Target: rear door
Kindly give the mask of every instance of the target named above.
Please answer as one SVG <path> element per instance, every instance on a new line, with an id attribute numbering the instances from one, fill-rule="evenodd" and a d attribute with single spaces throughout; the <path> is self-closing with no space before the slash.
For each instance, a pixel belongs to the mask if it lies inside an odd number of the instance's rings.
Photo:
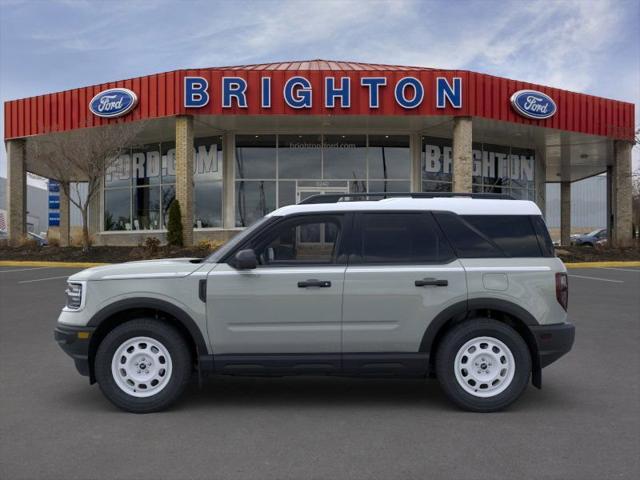
<path id="1" fill-rule="evenodd" d="M 344 367 L 349 370 L 351 361 L 360 357 L 349 354 L 371 353 L 373 357 L 367 359 L 368 365 L 375 368 L 375 363 L 395 362 L 394 356 L 400 358 L 399 369 L 403 354 L 417 354 L 424 334 L 431 320 L 446 308 L 458 302 L 466 301 L 467 295 L 465 271 L 442 234 L 430 212 L 381 212 L 357 214 L 353 237 L 354 243 L 345 278 L 345 290 L 343 302 L 343 332 L 342 345 Z"/>

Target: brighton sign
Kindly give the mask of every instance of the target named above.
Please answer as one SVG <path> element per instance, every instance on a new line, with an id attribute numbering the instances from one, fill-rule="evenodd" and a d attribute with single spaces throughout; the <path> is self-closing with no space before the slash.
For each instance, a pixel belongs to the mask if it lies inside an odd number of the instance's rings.
<path id="1" fill-rule="evenodd" d="M 391 85 L 386 77 L 361 77 L 357 85 L 353 86 L 351 77 L 334 77 L 330 76 L 323 79 L 322 105 L 326 108 L 350 108 L 352 96 L 356 89 L 361 89 L 367 95 L 369 109 L 376 109 L 380 107 L 383 87 L 391 87 L 396 104 L 405 109 L 414 109 L 421 105 L 425 97 L 425 89 L 423 83 L 417 78 L 410 76 L 401 77 Z M 316 101 L 311 81 L 303 76 L 294 76 L 285 81 L 282 90 L 282 94 L 285 104 L 294 109 L 311 109 Z M 246 79 L 239 77 L 222 77 L 220 88 L 220 100 L 222 108 L 248 108 L 249 85 Z M 183 104 L 185 108 L 202 108 L 209 104 L 212 94 L 207 78 L 187 75 L 184 79 L 184 89 Z M 455 77 L 450 80 L 444 77 L 437 77 L 435 85 L 436 108 L 445 108 L 449 106 L 462 109 L 462 77 Z M 272 107 L 272 77 L 261 77 L 259 84 L 259 98 L 261 107 L 267 109 Z"/>
<path id="2" fill-rule="evenodd" d="M 557 108 L 556 104 L 551 97 L 541 92 L 533 90 L 519 90 L 512 95 L 510 100 L 513 107 L 521 116 L 532 119 L 547 119 L 555 115 Z"/>
<path id="3" fill-rule="evenodd" d="M 124 88 L 112 88 L 101 92 L 94 96 L 89 103 L 89 108 L 94 115 L 104 118 L 114 118 L 124 116 L 136 107 L 138 100 L 137 95 L 131 90 Z"/>

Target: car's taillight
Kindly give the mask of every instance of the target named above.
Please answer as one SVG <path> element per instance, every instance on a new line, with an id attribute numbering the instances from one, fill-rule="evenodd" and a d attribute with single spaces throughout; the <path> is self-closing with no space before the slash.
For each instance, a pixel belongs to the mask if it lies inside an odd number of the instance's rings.
<path id="1" fill-rule="evenodd" d="M 566 312 L 568 305 L 568 278 L 566 273 L 556 273 L 555 277 L 556 283 L 556 294 L 557 300 Z"/>

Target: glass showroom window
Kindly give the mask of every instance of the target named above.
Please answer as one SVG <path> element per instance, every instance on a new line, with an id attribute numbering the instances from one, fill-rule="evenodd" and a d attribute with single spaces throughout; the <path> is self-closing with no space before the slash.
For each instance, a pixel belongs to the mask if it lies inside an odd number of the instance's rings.
<path id="1" fill-rule="evenodd" d="M 452 190 L 452 153 L 451 140 L 431 137 L 422 137 L 422 190 L 425 192 L 447 192 Z"/>
<path id="2" fill-rule="evenodd" d="M 312 134 L 300 135 L 286 134 L 282 135 L 236 135 L 236 226 L 246 226 L 279 206 L 293 204 L 310 196 L 321 193 L 339 193 L 377 191 L 410 191 L 410 160 L 409 137 L 398 135 L 328 135 Z"/>
<path id="3" fill-rule="evenodd" d="M 369 135 L 368 140 L 368 191 L 375 192 L 410 192 L 411 161 L 409 137 L 405 135 Z"/>
<path id="4" fill-rule="evenodd" d="M 222 150 L 222 137 L 214 136 L 195 140 L 194 174 L 194 228 L 222 228 L 222 167 L 223 163 Z"/>
<path id="5" fill-rule="evenodd" d="M 175 143 L 167 142 L 134 147 L 122 154 L 108 170 L 105 179 L 104 204 L 104 231 L 159 230 L 165 228 L 168 220 L 168 209 L 175 196 Z M 196 139 L 194 147 L 194 186 L 195 207 L 194 226 L 201 228 L 221 226 L 222 199 L 221 191 L 222 173 L 222 143 L 219 137 Z"/>
<path id="6" fill-rule="evenodd" d="M 276 135 L 237 135 L 236 140 L 236 226 L 244 227 L 249 225 L 276 208 L 276 184 L 277 160 Z"/>
<path id="7" fill-rule="evenodd" d="M 535 150 L 488 144 L 473 143 L 473 156 L 472 187 L 474 192 L 502 193 L 511 195 L 520 199 L 535 199 L 534 171 L 535 167 Z M 425 192 L 451 191 L 452 173 L 452 153 L 451 140 L 431 137 L 423 137 L 422 158 L 422 187 Z"/>
<path id="8" fill-rule="evenodd" d="M 104 230 L 109 231 L 122 231 L 131 229 L 131 157 L 128 152 L 119 156 L 109 167 L 106 172 L 104 182 L 105 187 L 104 194 Z"/>

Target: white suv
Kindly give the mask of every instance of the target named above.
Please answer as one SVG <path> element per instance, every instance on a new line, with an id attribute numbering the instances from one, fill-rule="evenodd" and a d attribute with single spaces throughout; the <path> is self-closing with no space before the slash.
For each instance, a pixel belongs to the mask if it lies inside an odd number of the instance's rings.
<path id="1" fill-rule="evenodd" d="M 572 349 L 575 328 L 567 320 L 568 287 L 565 266 L 556 256 L 540 211 L 533 202 L 466 195 L 406 194 L 368 194 L 345 197 L 330 195 L 311 197 L 301 204 L 281 208 L 259 220 L 206 259 L 175 259 L 128 263 L 88 269 L 69 277 L 66 304 L 59 318 L 54 337 L 73 358 L 80 372 L 99 384 L 105 395 L 118 407 L 134 412 L 150 412 L 165 408 L 177 398 L 195 372 L 235 375 L 327 375 L 437 378 L 448 397 L 462 408 L 482 412 L 500 410 L 515 401 L 525 390 L 530 378 L 535 387 L 541 386 L 541 369 Z"/>

